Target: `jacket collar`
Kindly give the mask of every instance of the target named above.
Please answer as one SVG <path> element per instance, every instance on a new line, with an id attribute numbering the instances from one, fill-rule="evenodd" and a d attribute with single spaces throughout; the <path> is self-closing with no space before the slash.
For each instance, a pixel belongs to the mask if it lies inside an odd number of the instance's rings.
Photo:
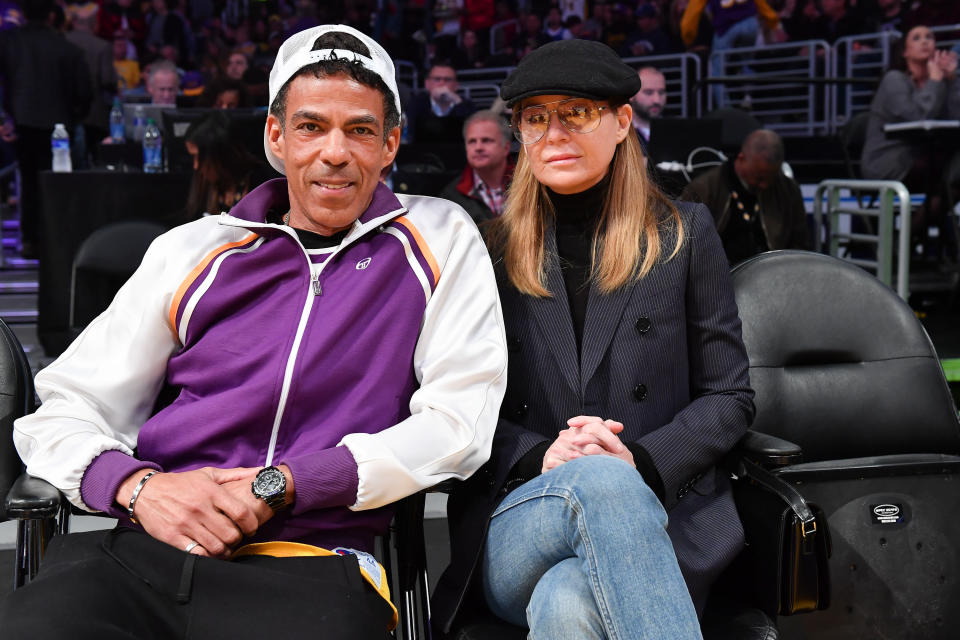
<path id="1" fill-rule="evenodd" d="M 474 178 L 474 169 L 468 164 L 464 169 L 460 180 L 456 186 L 456 190 L 462 194 L 469 197 L 473 190 L 475 185 Z M 513 163 L 508 162 L 505 166 L 503 188 L 505 189 L 512 178 L 515 167 Z"/>

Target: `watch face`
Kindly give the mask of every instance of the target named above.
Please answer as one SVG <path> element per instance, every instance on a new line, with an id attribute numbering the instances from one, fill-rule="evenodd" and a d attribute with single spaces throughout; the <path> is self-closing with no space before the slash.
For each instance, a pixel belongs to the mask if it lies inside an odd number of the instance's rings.
<path id="1" fill-rule="evenodd" d="M 255 493 L 260 496 L 271 496 L 285 490 L 285 479 L 281 471 L 275 468 L 261 471 L 256 477 L 253 485 Z"/>

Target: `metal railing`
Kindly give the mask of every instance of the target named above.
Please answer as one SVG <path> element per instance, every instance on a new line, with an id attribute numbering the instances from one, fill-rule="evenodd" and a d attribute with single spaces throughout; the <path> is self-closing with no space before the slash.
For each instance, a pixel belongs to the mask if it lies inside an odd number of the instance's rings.
<path id="1" fill-rule="evenodd" d="M 487 83 L 471 83 L 469 84 L 461 84 L 456 92 L 463 97 L 469 100 L 479 109 L 489 109 L 500 95 L 500 89 L 499 84 Z"/>
<path id="2" fill-rule="evenodd" d="M 871 79 L 862 83 L 851 84 L 844 88 L 832 87 L 834 111 L 833 121 L 835 129 L 841 126 L 858 113 L 868 109 L 876 91 L 876 78 L 880 78 L 890 66 L 893 46 L 900 36 L 899 32 L 888 31 L 840 38 L 834 44 L 831 65 L 832 77 L 844 76 L 850 78 L 862 77 Z"/>
<path id="3" fill-rule="evenodd" d="M 667 101 L 663 115 L 669 117 L 699 117 L 701 113 L 701 105 L 699 100 L 694 99 L 695 84 L 701 79 L 701 61 L 697 55 L 689 53 L 678 54 L 634 57 L 624 58 L 624 62 L 637 69 L 647 66 L 654 67 L 664 74 L 667 91 Z"/>
<path id="4" fill-rule="evenodd" d="M 822 39 L 751 47 L 737 48 L 713 52 L 710 56 L 710 76 L 715 77 L 717 67 L 724 81 L 722 90 L 711 87 L 708 91 L 708 109 L 727 106 L 739 106 L 749 111 L 767 127 L 783 134 L 812 135 L 829 133 L 832 129 L 829 88 L 809 80 L 830 72 L 831 47 Z"/>
<path id="5" fill-rule="evenodd" d="M 824 221 L 826 216 L 826 238 L 829 255 L 844 259 L 874 272 L 879 280 L 896 291 L 906 301 L 909 295 L 910 231 L 911 202 L 909 192 L 901 182 L 865 180 L 827 180 L 820 182 L 814 196 L 815 249 L 822 252 Z M 840 215 L 858 217 L 866 222 L 867 231 L 841 231 Z M 851 243 L 859 243 L 865 248 L 875 248 L 875 259 L 850 255 Z M 848 205 L 840 201 L 843 191 L 849 192 L 852 203 Z M 899 231 L 896 227 L 895 201 L 899 201 Z M 868 196 L 875 205 L 865 207 L 861 204 Z M 898 235 L 896 255 L 894 251 L 894 235 Z M 895 254 L 897 270 L 894 279 L 893 268 Z M 826 211 L 822 210 L 826 199 Z M 846 250 L 841 256 L 841 248 Z"/>

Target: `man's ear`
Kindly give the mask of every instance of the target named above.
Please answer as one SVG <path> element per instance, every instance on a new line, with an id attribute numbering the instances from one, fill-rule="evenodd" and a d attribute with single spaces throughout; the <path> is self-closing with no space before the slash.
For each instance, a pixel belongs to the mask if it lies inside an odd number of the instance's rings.
<path id="1" fill-rule="evenodd" d="M 626 103 L 617 108 L 615 113 L 617 121 L 617 143 L 621 143 L 632 130 L 633 109 L 629 103 Z"/>
<path id="2" fill-rule="evenodd" d="M 269 113 L 266 122 L 268 143 L 272 152 L 279 158 L 283 158 L 284 141 L 283 136 L 284 132 L 279 119 L 272 113 Z"/>
<path id="3" fill-rule="evenodd" d="M 400 126 L 395 126 L 388 134 L 384 144 L 384 160 L 382 164 L 382 169 L 393 164 L 399 149 L 401 136 L 401 130 Z"/>

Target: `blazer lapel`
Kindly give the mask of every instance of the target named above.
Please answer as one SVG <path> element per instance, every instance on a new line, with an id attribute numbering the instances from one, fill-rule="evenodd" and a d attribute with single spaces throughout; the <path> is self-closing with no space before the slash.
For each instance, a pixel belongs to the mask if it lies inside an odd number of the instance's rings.
<path id="1" fill-rule="evenodd" d="M 579 378 L 579 363 L 576 348 L 576 338 L 574 333 L 570 310 L 556 248 L 556 241 L 553 229 L 548 227 L 545 236 L 546 284 L 551 296 L 547 298 L 536 298 L 525 296 L 532 314 L 542 331 L 545 341 L 553 353 L 562 375 L 572 391 L 576 392 L 580 389 Z"/>
<path id="2" fill-rule="evenodd" d="M 594 374 L 611 342 L 627 305 L 636 287 L 631 285 L 622 287 L 609 294 L 602 294 L 591 284 L 584 327 L 580 362 L 581 374 L 581 394 L 584 393 L 587 384 Z"/>

